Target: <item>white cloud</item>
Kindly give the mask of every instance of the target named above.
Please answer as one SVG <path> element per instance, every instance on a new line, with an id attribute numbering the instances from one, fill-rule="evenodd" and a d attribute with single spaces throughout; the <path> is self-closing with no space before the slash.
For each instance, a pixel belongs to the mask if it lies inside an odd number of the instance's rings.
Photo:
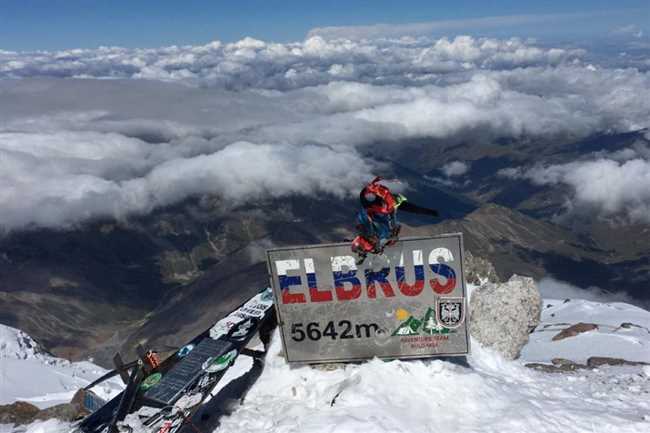
<path id="1" fill-rule="evenodd" d="M 240 203 L 250 199 L 276 198 L 290 194 L 311 194 L 316 192 L 329 193 L 341 198 L 355 193 L 358 185 L 371 176 L 370 165 L 353 151 L 336 151 L 323 146 L 307 145 L 300 146 L 286 145 L 255 144 L 244 142 L 236 142 L 212 154 L 168 161 L 158 166 L 143 179 L 136 179 L 126 186 L 135 191 L 146 191 L 150 201 L 159 205 L 169 204 L 192 194 L 217 193 L 228 201 Z"/>
<path id="2" fill-rule="evenodd" d="M 404 139 L 434 138 L 449 141 L 491 141 L 498 138 L 530 138 L 580 137 L 607 131 L 627 131 L 650 126 L 650 75 L 635 69 L 588 68 L 574 62 L 581 52 L 541 48 L 517 39 L 500 40 L 463 37 L 436 40 L 330 41 L 315 37 L 302 42 L 274 44 L 248 38 L 236 43 L 150 49 L 107 48 L 30 53 L 0 52 L 0 76 L 31 79 L 0 81 L 0 183 L 0 225 L 13 228 L 31 224 L 57 226 L 104 215 L 122 217 L 176 202 L 188 196 L 216 192 L 229 201 L 255 200 L 259 197 L 317 193 L 350 194 L 372 175 L 373 159 L 361 157 L 361 146 L 401 146 Z M 120 78 L 116 80 L 32 78 L 38 76 Z M 462 165 L 447 166 L 448 176 L 461 175 Z M 567 175 L 556 175 L 556 182 L 569 182 Z M 643 148 L 634 149 L 634 157 L 643 158 Z"/>
<path id="3" fill-rule="evenodd" d="M 515 179 L 526 179 L 537 185 L 565 185 L 571 188 L 572 194 L 568 204 L 570 212 L 593 213 L 606 217 L 624 216 L 628 221 L 650 223 L 650 150 L 645 142 L 637 141 L 632 147 L 609 153 L 601 152 L 594 154 L 595 159 L 580 160 L 562 164 L 539 165 L 529 168 L 511 168 L 500 170 L 499 175 Z"/>
<path id="4" fill-rule="evenodd" d="M 3 137 L 0 136 L 0 179 L 4 186 L 0 192 L 1 222 L 5 227 L 12 228 L 32 224 L 43 226 L 56 226 L 69 225 L 91 218 L 104 216 L 122 218 L 128 215 L 146 213 L 157 207 L 173 204 L 187 197 L 204 194 L 214 194 L 224 198 L 224 206 L 239 204 L 252 199 L 276 198 L 292 194 L 331 194 L 338 197 L 350 195 L 372 175 L 371 166 L 353 151 L 336 151 L 323 146 L 307 145 L 302 146 L 257 144 L 237 142 L 213 153 L 167 160 L 155 166 L 140 176 L 130 173 L 120 164 L 129 162 L 129 153 L 124 153 L 115 161 L 82 157 L 54 156 L 48 151 L 38 154 L 3 149 Z M 84 135 L 84 145 L 100 148 L 105 137 L 92 137 L 95 142 L 86 141 L 90 138 Z M 70 136 L 62 137 L 55 135 L 55 139 L 69 141 Z M 84 148 L 73 143 L 73 148 Z"/>
<path id="5" fill-rule="evenodd" d="M 638 140 L 630 147 L 612 152 L 604 151 L 596 152 L 594 156 L 602 158 L 612 159 L 618 161 L 628 161 L 634 159 L 643 159 L 650 160 L 650 147 L 648 143 L 650 140 L 650 133 L 644 134 L 646 141 Z"/>
<path id="6" fill-rule="evenodd" d="M 514 179 L 521 179 L 525 177 L 524 174 L 524 169 L 521 167 L 507 167 L 509 168 L 500 169 L 497 173 L 498 176 Z"/>
<path id="7" fill-rule="evenodd" d="M 465 32 L 469 29 L 477 30 L 496 29 L 502 29 L 506 27 L 529 25 L 547 25 L 554 23 L 563 22 L 603 15 L 603 12 L 587 13 L 547 14 L 498 16 L 448 20 L 443 20 L 398 24 L 380 24 L 352 26 L 332 26 L 315 28 L 309 31 L 308 37 L 319 36 L 328 39 L 368 39 L 422 36 L 450 32 Z"/>
<path id="8" fill-rule="evenodd" d="M 631 297 L 623 292 L 609 292 L 597 287 L 581 288 L 566 282 L 558 280 L 552 277 L 545 277 L 536 283 L 540 293 L 544 299 L 556 299 L 560 300 L 567 299 L 582 299 L 597 302 L 623 302 L 647 308 L 647 303 Z"/>
<path id="9" fill-rule="evenodd" d="M 434 82 L 440 78 L 434 75 L 483 68 L 511 68 L 534 65 L 557 64 L 579 58 L 585 53 L 581 50 L 545 49 L 532 46 L 518 39 L 503 40 L 462 36 L 449 40 L 445 39 L 435 40 L 428 39 L 385 41 L 355 41 L 345 40 L 329 41 L 315 35 L 303 41 L 283 44 L 266 42 L 248 38 L 234 43 L 224 44 L 217 41 L 201 46 L 177 46 L 149 49 L 131 49 L 116 47 L 103 47 L 96 49 L 78 49 L 53 52 L 16 52 L 0 51 L 0 78 L 53 77 L 138 78 L 171 81 L 230 89 L 259 88 L 284 90 L 313 86 L 343 79 L 375 83 L 392 83 L 396 84 Z"/>
<path id="10" fill-rule="evenodd" d="M 574 188 L 574 199 L 580 207 L 591 207 L 596 209 L 606 216 L 624 212 L 634 221 L 650 222 L 650 161 L 639 159 L 622 162 L 605 159 L 599 159 L 594 161 L 578 162 L 533 169 L 528 175 L 536 184 L 551 184 L 564 183 Z"/>
<path id="11" fill-rule="evenodd" d="M 462 161 L 452 161 L 442 166 L 441 171 L 448 177 L 462 176 L 467 173 L 469 169 L 469 165 Z"/>
<path id="12" fill-rule="evenodd" d="M 623 26 L 617 28 L 612 31 L 612 34 L 616 35 L 625 36 L 631 36 L 635 38 L 642 38 L 644 34 L 642 29 L 635 24 L 631 24 Z"/>
<path id="13" fill-rule="evenodd" d="M 581 137 L 597 131 L 612 130 L 633 130 L 647 127 L 650 117 L 650 75 L 633 70 L 609 70 L 593 71 L 580 67 L 559 67 L 554 69 L 528 68 L 514 71 L 474 73 L 469 80 L 456 84 L 410 88 L 401 91 L 384 86 L 358 86 L 346 95 L 354 101 L 344 109 L 357 108 L 354 117 L 371 122 L 394 125 L 397 129 L 393 133 L 403 138 L 420 137 L 443 138 L 462 135 L 479 136 L 487 140 L 497 137 L 551 136 L 566 135 Z M 341 89 L 335 89 L 333 93 L 340 93 Z M 343 99 L 336 94 L 335 99 Z"/>

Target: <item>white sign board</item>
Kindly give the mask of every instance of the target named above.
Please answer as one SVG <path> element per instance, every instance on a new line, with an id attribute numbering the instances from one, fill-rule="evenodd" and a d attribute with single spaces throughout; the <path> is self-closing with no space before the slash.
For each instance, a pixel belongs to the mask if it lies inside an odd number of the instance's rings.
<path id="1" fill-rule="evenodd" d="M 421 357 L 465 355 L 470 351 L 466 317 L 466 290 L 463 275 L 463 250 L 461 233 L 433 237 L 405 238 L 385 250 L 382 256 L 369 256 L 363 264 L 357 266 L 349 243 L 273 249 L 267 252 L 269 270 L 286 360 L 291 363 L 316 363 L 361 360 L 374 357 L 387 358 L 414 358 Z"/>

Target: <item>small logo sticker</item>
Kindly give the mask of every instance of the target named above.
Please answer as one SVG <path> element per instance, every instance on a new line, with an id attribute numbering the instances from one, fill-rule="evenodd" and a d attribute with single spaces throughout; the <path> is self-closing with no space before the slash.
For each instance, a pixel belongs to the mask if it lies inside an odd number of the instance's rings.
<path id="1" fill-rule="evenodd" d="M 465 317 L 464 298 L 440 297 L 437 306 L 438 320 L 439 324 L 449 329 L 454 329 L 460 327 L 464 321 Z"/>
<path id="2" fill-rule="evenodd" d="M 189 344 L 184 346 L 177 352 L 177 356 L 180 358 L 183 358 L 189 354 L 194 348 L 194 346 L 193 344 Z"/>

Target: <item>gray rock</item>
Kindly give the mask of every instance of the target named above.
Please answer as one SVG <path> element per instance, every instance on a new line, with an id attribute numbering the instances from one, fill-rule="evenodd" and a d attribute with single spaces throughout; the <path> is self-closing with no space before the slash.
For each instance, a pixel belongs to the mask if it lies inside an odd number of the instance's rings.
<path id="1" fill-rule="evenodd" d="M 74 395 L 70 402 L 57 405 L 41 410 L 36 416 L 37 419 L 46 419 L 55 418 L 64 421 L 71 422 L 82 418 L 89 414 L 83 405 L 84 394 L 91 391 L 85 391 L 80 388 Z"/>
<path id="2" fill-rule="evenodd" d="M 57 405 L 42 410 L 37 414 L 35 418 L 41 420 L 46 420 L 54 418 L 58 419 L 62 421 L 71 422 L 80 419 L 84 416 L 84 412 L 80 412 L 76 406 L 72 404 L 68 403 L 65 403 Z"/>
<path id="3" fill-rule="evenodd" d="M 542 298 L 532 278 L 513 275 L 507 283 L 487 283 L 474 291 L 470 301 L 470 316 L 469 327 L 470 333 L 482 346 L 491 348 L 502 354 L 506 359 L 514 359 L 518 357 L 523 346 L 528 342 L 529 334 L 539 323 L 542 306 Z"/>
<path id="4" fill-rule="evenodd" d="M 36 420 L 45 420 L 55 418 L 64 421 L 70 422 L 78 420 L 90 413 L 83 407 L 83 402 L 84 390 L 79 390 L 74 396 L 70 403 L 64 403 L 41 410 L 37 407 L 29 403 L 20 401 L 7 405 L 0 405 L 0 424 L 14 424 L 19 425 L 28 424 Z"/>
<path id="5" fill-rule="evenodd" d="M 473 284 L 478 286 L 486 282 L 496 283 L 500 282 L 495 269 L 491 262 L 481 257 L 474 256 L 469 250 L 465 250 L 464 253 L 463 269 L 467 283 Z"/>

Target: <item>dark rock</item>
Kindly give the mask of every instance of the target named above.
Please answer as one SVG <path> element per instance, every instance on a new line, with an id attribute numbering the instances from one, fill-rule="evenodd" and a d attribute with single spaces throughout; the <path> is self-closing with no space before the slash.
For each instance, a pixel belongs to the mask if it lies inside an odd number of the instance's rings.
<path id="1" fill-rule="evenodd" d="M 626 365 L 636 366 L 639 365 L 650 365 L 650 364 L 644 362 L 628 361 L 620 358 L 602 357 L 590 357 L 587 361 L 587 365 L 591 368 L 596 368 L 605 365 L 615 366 Z"/>
<path id="2" fill-rule="evenodd" d="M 566 365 L 575 364 L 575 362 L 571 360 L 562 358 L 553 358 L 551 361 L 552 364 L 556 366 L 561 366 Z"/>
<path id="3" fill-rule="evenodd" d="M 571 326 L 563 330 L 552 338 L 553 341 L 556 341 L 575 336 L 581 333 L 587 332 L 593 330 L 598 329 L 598 325 L 589 323 L 582 323 L 582 322 Z"/>
<path id="4" fill-rule="evenodd" d="M 562 363 L 558 364 L 554 364 L 532 363 L 525 364 L 526 367 L 546 372 L 555 373 L 561 373 L 572 372 L 581 369 L 585 369 L 589 367 L 569 360 L 562 360 Z M 556 359 L 552 360 L 556 362 Z"/>
<path id="5" fill-rule="evenodd" d="M 534 363 L 525 364 L 526 367 L 535 369 L 541 371 L 553 373 L 560 373 L 571 372 L 582 369 L 593 369 L 604 365 L 617 366 L 628 365 L 632 366 L 645 365 L 650 365 L 649 363 L 630 361 L 618 358 L 602 357 L 590 357 L 587 361 L 586 365 L 575 362 L 567 359 L 559 358 L 552 359 L 552 364 Z"/>

